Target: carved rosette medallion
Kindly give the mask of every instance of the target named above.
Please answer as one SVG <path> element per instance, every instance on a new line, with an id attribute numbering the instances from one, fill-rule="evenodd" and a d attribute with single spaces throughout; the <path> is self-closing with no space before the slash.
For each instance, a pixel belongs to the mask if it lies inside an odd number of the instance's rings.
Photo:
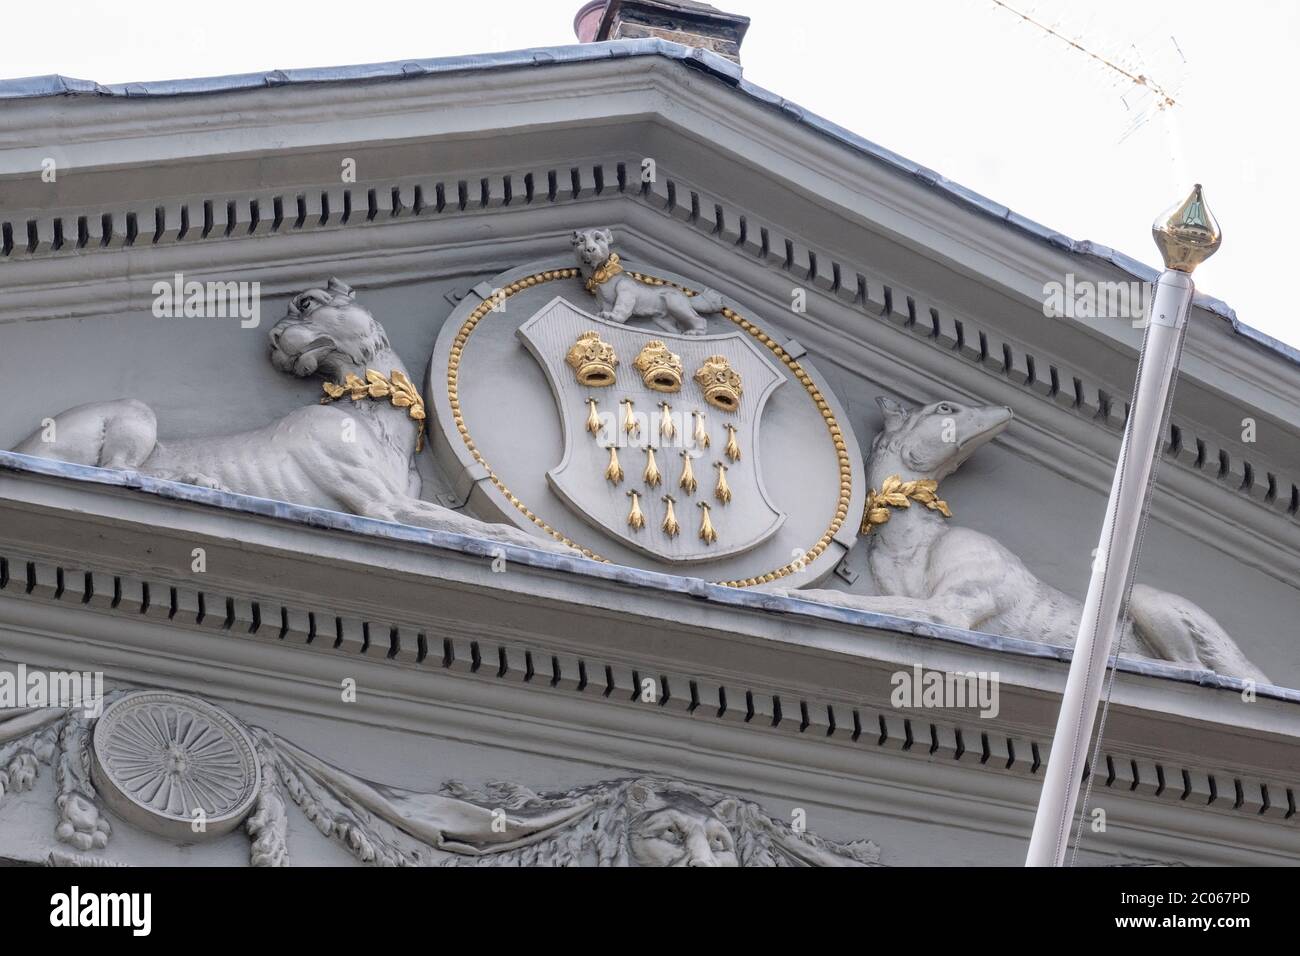
<path id="1" fill-rule="evenodd" d="M 92 745 L 91 775 L 99 795 L 112 810 L 134 824 L 161 835 L 188 842 L 219 836 L 236 828 L 251 811 L 260 786 L 261 770 L 251 738 L 228 713 L 195 698 L 167 692 L 144 691 L 126 695 L 108 707 L 95 726 Z"/>
<path id="2" fill-rule="evenodd" d="M 290 865 L 289 810 L 296 805 L 319 834 L 336 841 L 363 864 L 391 866 L 834 866 L 879 865 L 880 850 L 872 841 L 834 842 L 772 816 L 759 804 L 694 782 L 654 776 L 629 777 L 582 784 L 567 791 L 535 792 L 515 782 L 492 782 L 476 790 L 451 780 L 436 790 L 415 791 L 363 779 L 260 727 L 246 727 L 221 708 L 189 696 L 163 691 L 110 691 L 100 719 L 48 707 L 49 715 L 0 713 L 0 755 L 18 753 L 0 772 L 0 780 L 17 792 L 30 788 L 39 764 L 55 766 L 58 839 L 74 848 L 50 852 L 47 863 L 59 866 L 117 866 L 123 862 L 83 852 L 106 848 L 114 829 L 100 810 L 104 803 L 129 822 L 181 845 L 244 827 L 251 842 L 249 861 L 254 866 Z"/>

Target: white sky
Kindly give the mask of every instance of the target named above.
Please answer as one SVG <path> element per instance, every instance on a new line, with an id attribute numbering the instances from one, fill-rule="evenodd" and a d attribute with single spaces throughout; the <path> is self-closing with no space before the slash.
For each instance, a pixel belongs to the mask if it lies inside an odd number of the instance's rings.
<path id="1" fill-rule="evenodd" d="M 1199 288 L 1232 304 L 1243 321 L 1291 344 L 1300 345 L 1300 323 L 1290 286 L 1295 218 L 1285 191 L 1298 146 L 1296 49 L 1300 44 L 1300 5 L 1291 0 L 1226 3 L 1216 0 L 1092 0 L 1085 5 L 1054 0 L 1007 0 L 1013 6 L 1174 90 L 1178 105 L 1129 130 L 1152 99 L 1084 55 L 1024 24 L 991 0 L 718 0 L 715 4 L 753 19 L 741 54 L 748 79 L 1060 232 L 1112 246 L 1150 264 L 1159 262 L 1148 232 L 1152 218 L 1200 181 L 1225 233 L 1224 247 L 1196 275 Z M 57 6 L 57 28 L 45 4 L 15 3 L 5 8 L 0 77 L 57 73 L 106 83 L 215 75 L 505 50 L 575 42 L 570 21 L 583 0 L 485 0 L 455 3 L 403 0 L 223 1 L 218 5 L 172 0 L 65 0 Z"/>

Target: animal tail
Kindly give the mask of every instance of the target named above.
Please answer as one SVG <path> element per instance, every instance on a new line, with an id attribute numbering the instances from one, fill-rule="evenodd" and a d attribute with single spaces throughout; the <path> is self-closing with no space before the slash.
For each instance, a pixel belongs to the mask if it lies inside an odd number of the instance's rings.
<path id="1" fill-rule="evenodd" d="M 157 426 L 155 412 L 147 405 L 132 398 L 78 406 L 62 411 L 12 449 L 21 454 L 85 465 L 133 469 L 139 467 L 152 452 L 156 444 Z"/>
<path id="2" fill-rule="evenodd" d="M 723 299 L 719 293 L 711 289 L 706 288 L 690 300 L 696 312 L 702 314 L 711 314 L 721 311 L 724 307 Z"/>
<path id="3" fill-rule="evenodd" d="M 1129 609 L 1140 638 L 1160 657 L 1173 662 L 1196 664 L 1221 675 L 1269 683 L 1267 676 L 1247 658 L 1235 642 L 1207 612 L 1187 599 L 1142 585 L 1134 585 Z"/>

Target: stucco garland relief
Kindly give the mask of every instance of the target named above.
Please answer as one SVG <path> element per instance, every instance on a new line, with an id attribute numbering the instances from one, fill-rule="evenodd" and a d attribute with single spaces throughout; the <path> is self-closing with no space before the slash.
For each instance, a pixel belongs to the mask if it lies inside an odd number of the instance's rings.
<path id="1" fill-rule="evenodd" d="M 870 842 L 835 843 L 771 817 L 757 804 L 711 788 L 671 778 L 644 776 L 608 780 L 542 795 L 515 783 L 491 783 L 477 790 L 451 780 L 436 792 L 411 791 L 362 779 L 265 730 L 246 726 L 222 709 L 190 695 L 159 691 L 112 691 L 98 720 L 77 712 L 47 709 L 0 718 L 0 791 L 29 789 L 42 764 L 55 764 L 58 789 L 56 838 L 77 851 L 103 851 L 113 832 L 102 803 L 141 828 L 180 843 L 199 843 L 242 826 L 250 839 L 250 866 L 286 866 L 294 862 L 287 831 L 291 803 L 326 837 L 341 844 L 362 864 L 388 866 L 857 866 L 878 864 L 880 849 Z M 112 866 L 110 859 L 55 850 L 50 861 Z"/>

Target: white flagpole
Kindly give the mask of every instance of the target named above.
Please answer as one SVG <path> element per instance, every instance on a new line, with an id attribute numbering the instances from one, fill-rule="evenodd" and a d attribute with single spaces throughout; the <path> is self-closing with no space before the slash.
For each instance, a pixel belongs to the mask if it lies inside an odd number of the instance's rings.
<path id="1" fill-rule="evenodd" d="M 1053 740 L 1025 866 L 1063 866 L 1108 661 L 1127 600 L 1140 529 L 1144 519 L 1194 290 L 1191 274 L 1195 267 L 1214 253 L 1222 240 L 1219 227 L 1207 208 L 1198 183 L 1187 199 L 1153 224 L 1153 236 L 1165 262 L 1150 308 L 1132 401 Z"/>

